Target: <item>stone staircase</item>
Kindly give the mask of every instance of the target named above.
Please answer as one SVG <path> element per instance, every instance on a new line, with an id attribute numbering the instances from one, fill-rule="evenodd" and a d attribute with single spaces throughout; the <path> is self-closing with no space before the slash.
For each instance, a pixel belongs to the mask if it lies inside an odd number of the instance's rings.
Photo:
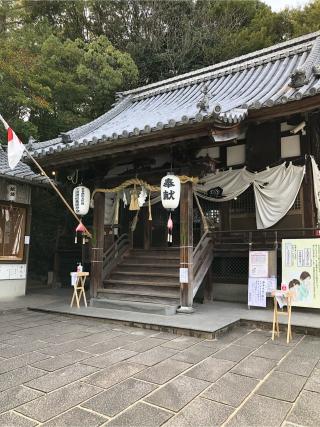
<path id="1" fill-rule="evenodd" d="M 100 307 L 148 312 L 159 314 L 174 314 L 180 302 L 179 265 L 180 261 L 179 254 L 179 248 L 152 248 L 148 250 L 138 249 L 131 249 L 125 253 L 115 267 L 103 282 L 103 288 L 98 289 L 98 296 L 91 302 L 94 307 Z"/>

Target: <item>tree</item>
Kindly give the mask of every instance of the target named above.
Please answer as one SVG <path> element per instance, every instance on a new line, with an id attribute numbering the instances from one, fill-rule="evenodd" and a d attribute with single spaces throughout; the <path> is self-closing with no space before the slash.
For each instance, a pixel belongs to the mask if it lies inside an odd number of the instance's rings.
<path id="1" fill-rule="evenodd" d="M 40 0 L 0 0 L 0 79 L 2 83 L 0 90 L 0 109 L 6 111 L 24 137 L 31 132 L 41 139 L 46 139 L 86 122 L 105 112 L 113 102 L 115 91 L 128 89 L 136 85 L 143 85 L 217 63 L 236 56 L 254 51 L 305 33 L 320 29 L 320 0 L 315 0 L 304 8 L 287 9 L 279 13 L 272 12 L 271 7 L 258 0 Z"/>
<path id="2" fill-rule="evenodd" d="M 110 107 L 114 100 L 115 92 L 132 86 L 137 82 L 138 71 L 129 54 L 121 52 L 113 47 L 105 36 L 101 36 L 87 43 L 80 39 L 63 41 L 56 36 L 50 34 L 50 26 L 44 22 L 38 22 L 36 26 L 27 23 L 23 28 L 13 31 L 3 39 L 0 48 L 0 109 L 8 120 L 15 128 L 19 136 L 25 140 L 31 135 L 42 140 L 55 137 L 60 133 L 81 125 L 102 114 Z"/>
<path id="3" fill-rule="evenodd" d="M 314 0 L 303 8 L 287 9 L 283 12 L 286 16 L 290 24 L 290 31 L 288 35 L 289 38 L 298 36 L 312 32 L 320 30 L 320 0 Z"/>
<path id="4" fill-rule="evenodd" d="M 283 23 L 278 14 L 272 12 L 269 6 L 258 0 L 247 1 L 243 0 L 175 0 L 123 0 L 119 1 L 111 0 L 104 1 L 96 0 L 87 0 L 89 34 L 105 34 L 117 48 L 129 52 L 139 68 L 140 78 L 140 83 L 144 84 L 156 81 L 216 63 L 247 52 L 265 47 L 282 40 L 287 22 Z"/>
<path id="5" fill-rule="evenodd" d="M 80 38 L 87 39 L 87 0 L 41 0 L 21 0 L 25 15 L 25 22 L 37 24 L 45 21 L 49 24 L 54 34 L 62 38 L 74 40 Z"/>

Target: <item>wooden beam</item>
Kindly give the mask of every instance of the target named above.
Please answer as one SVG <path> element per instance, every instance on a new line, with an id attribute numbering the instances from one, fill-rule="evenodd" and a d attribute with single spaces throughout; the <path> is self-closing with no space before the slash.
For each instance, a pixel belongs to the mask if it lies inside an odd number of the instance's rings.
<path id="1" fill-rule="evenodd" d="M 96 297 L 98 288 L 102 287 L 103 277 L 103 263 L 104 241 L 104 225 L 105 203 L 105 193 L 96 193 L 94 198 L 93 221 L 93 235 L 91 253 L 91 268 L 90 291 L 90 297 Z"/>
<path id="2" fill-rule="evenodd" d="M 207 121 L 200 124 L 195 124 L 187 126 L 182 126 L 176 129 L 167 129 L 152 134 L 147 134 L 127 139 L 122 139 L 102 142 L 92 145 L 80 146 L 76 149 L 66 150 L 51 154 L 47 156 L 36 158 L 40 165 L 56 167 L 60 165 L 69 165 L 93 158 L 101 160 L 104 157 L 108 157 L 112 155 L 118 155 L 131 154 L 137 151 L 154 149 L 160 147 L 190 140 L 209 135 L 209 132 L 212 126 L 212 122 Z"/>
<path id="3" fill-rule="evenodd" d="M 180 268 L 184 268 L 188 269 L 188 283 L 180 283 L 180 297 L 181 307 L 178 312 L 192 312 L 193 296 L 193 194 L 192 183 L 188 182 L 181 185 L 180 208 Z"/>

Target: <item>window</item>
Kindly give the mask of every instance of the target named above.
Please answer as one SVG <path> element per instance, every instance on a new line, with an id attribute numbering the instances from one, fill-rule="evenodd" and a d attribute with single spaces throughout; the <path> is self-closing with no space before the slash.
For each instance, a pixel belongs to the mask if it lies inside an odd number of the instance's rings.
<path id="1" fill-rule="evenodd" d="M 21 207 L 6 205 L 0 205 L 0 260 L 23 260 L 24 241 L 26 217 L 26 209 Z"/>
<path id="2" fill-rule="evenodd" d="M 291 136 L 282 137 L 281 140 L 281 157 L 284 158 L 297 157 L 301 155 L 300 140 L 300 135 L 293 135 Z"/>
<path id="3" fill-rule="evenodd" d="M 241 215 L 255 214 L 255 203 L 254 192 L 252 187 L 249 187 L 246 191 L 236 198 L 237 199 L 232 200 L 231 207 L 231 213 L 235 216 Z"/>
<path id="4" fill-rule="evenodd" d="M 227 166 L 231 166 L 244 164 L 246 159 L 245 152 L 245 144 L 241 145 L 231 146 L 227 147 Z"/>

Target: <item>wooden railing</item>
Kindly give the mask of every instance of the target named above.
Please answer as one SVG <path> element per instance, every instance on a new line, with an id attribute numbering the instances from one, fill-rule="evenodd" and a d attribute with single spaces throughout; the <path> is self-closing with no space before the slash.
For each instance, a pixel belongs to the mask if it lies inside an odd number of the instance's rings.
<path id="1" fill-rule="evenodd" d="M 193 252 L 193 297 L 195 296 L 201 284 L 204 279 L 207 272 L 210 267 L 213 260 L 214 253 L 213 252 L 213 239 L 211 231 L 206 231 L 203 235 L 200 240 Z"/>
<path id="2" fill-rule="evenodd" d="M 122 234 L 105 252 L 103 256 L 103 277 L 104 279 L 108 277 L 114 268 L 119 262 L 124 254 L 130 249 L 130 245 L 129 238 L 127 234 Z"/>
<path id="3" fill-rule="evenodd" d="M 316 228 L 298 228 L 293 229 L 275 229 L 253 230 L 233 230 L 227 231 L 213 230 L 212 233 L 214 240 L 216 249 L 223 250 L 223 248 L 228 251 L 231 250 L 251 250 L 264 247 L 265 248 L 280 249 L 281 241 L 284 238 L 305 238 L 316 237 Z"/>

